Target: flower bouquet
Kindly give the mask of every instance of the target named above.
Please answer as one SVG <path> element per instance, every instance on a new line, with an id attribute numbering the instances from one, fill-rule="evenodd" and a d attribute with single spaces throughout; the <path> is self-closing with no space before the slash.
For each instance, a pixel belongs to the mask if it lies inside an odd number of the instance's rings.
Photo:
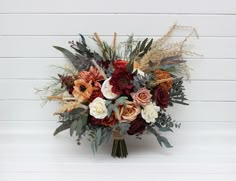
<path id="1" fill-rule="evenodd" d="M 161 146 L 172 147 L 166 138 L 161 135 L 161 132 L 172 131 L 173 128 L 179 128 L 180 124 L 175 122 L 167 112 L 167 108 L 176 104 L 188 105 L 184 91 L 183 80 L 183 75 L 188 73 L 188 69 L 186 62 L 183 58 L 184 55 L 192 55 L 193 53 L 186 48 L 185 41 L 195 32 L 193 28 L 190 33 L 182 41 L 172 42 L 168 41 L 174 31 L 184 27 L 174 25 L 170 29 L 164 36 L 156 40 L 150 39 L 138 40 L 134 39 L 133 35 L 129 36 L 126 41 L 117 43 L 117 37 L 115 32 L 111 45 L 104 41 L 103 42 L 96 32 L 92 38 L 98 46 L 98 51 L 93 51 L 88 47 L 85 37 L 80 34 L 80 42 L 69 41 L 71 48 L 75 50 L 75 54 L 61 47 L 55 46 L 53 47 L 62 52 L 70 61 L 72 66 L 63 68 L 64 72 L 53 78 L 52 84 L 39 91 L 46 91 L 46 100 L 52 100 L 59 101 L 61 106 L 54 114 L 59 116 L 61 125 L 55 130 L 54 135 L 62 131 L 69 129 L 71 136 L 76 133 L 79 145 L 82 137 L 87 137 L 91 143 L 92 149 L 95 153 L 100 145 L 108 140 L 112 137 L 113 141 L 113 146 L 111 155 L 114 157 L 126 157 L 128 153 L 125 141 L 125 136 L 135 135 L 137 138 L 141 138 L 142 134 L 149 133 L 153 134 Z"/>

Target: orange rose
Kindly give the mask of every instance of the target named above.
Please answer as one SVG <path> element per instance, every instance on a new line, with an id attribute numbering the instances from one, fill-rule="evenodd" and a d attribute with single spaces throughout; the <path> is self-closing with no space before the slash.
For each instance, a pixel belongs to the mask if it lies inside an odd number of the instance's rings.
<path id="1" fill-rule="evenodd" d="M 150 92 L 151 91 L 145 88 L 142 88 L 140 89 L 136 92 L 135 93 L 131 93 L 132 99 L 133 97 L 134 102 L 142 106 L 144 106 L 150 103 L 151 101 L 152 94 L 151 96 Z"/>
<path id="2" fill-rule="evenodd" d="M 135 120 L 140 113 L 141 112 L 141 108 L 136 104 L 134 102 L 128 101 L 127 100 L 126 105 L 119 106 L 119 110 L 118 114 L 116 111 L 115 115 L 116 119 L 120 121 L 121 122 L 130 122 Z"/>

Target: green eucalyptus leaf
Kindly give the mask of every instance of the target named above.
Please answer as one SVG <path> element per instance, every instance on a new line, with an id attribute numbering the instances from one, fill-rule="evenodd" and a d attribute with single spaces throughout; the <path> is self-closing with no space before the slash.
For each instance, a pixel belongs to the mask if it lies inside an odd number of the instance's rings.
<path id="1" fill-rule="evenodd" d="M 124 96 L 122 96 L 118 98 L 115 102 L 116 105 L 126 105 L 126 101 L 128 100 L 128 97 Z"/>
<path id="2" fill-rule="evenodd" d="M 171 128 L 167 127 L 161 127 L 160 126 L 159 131 L 165 132 L 169 131 L 173 132 L 173 130 Z"/>
<path id="3" fill-rule="evenodd" d="M 118 126 L 120 127 L 121 131 L 122 134 L 126 134 L 126 133 L 129 129 L 130 128 L 130 124 L 127 122 L 121 122 L 121 124 L 120 122 Z"/>
<path id="4" fill-rule="evenodd" d="M 167 139 L 159 134 L 157 131 L 157 130 L 150 126 L 147 127 L 150 132 L 156 137 L 158 142 L 160 145 L 161 146 L 162 146 L 162 142 L 167 148 L 171 148 L 172 147 Z"/>
<path id="5" fill-rule="evenodd" d="M 96 143 L 97 147 L 100 145 L 102 136 L 102 128 L 100 127 L 98 127 L 96 131 Z"/>
<path id="6" fill-rule="evenodd" d="M 77 120 L 74 120 L 71 125 L 70 128 L 70 136 L 72 136 L 74 131 L 76 130 L 77 124 Z"/>
<path id="7" fill-rule="evenodd" d="M 76 131 L 76 135 L 79 135 L 81 132 L 83 125 L 83 124 L 82 120 L 78 120 L 77 122 Z"/>

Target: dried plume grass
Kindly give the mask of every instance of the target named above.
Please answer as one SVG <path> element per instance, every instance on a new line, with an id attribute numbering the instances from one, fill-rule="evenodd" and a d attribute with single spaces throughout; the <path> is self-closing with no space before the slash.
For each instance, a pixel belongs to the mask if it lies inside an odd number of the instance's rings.
<path id="1" fill-rule="evenodd" d="M 166 34 L 162 37 L 153 42 L 153 44 L 150 51 L 145 54 L 139 61 L 139 67 L 142 71 L 147 72 L 151 71 L 153 67 L 158 67 L 160 64 L 162 59 L 169 57 L 178 56 L 182 59 L 184 55 L 196 55 L 195 53 L 190 51 L 186 48 L 185 44 L 189 37 L 193 36 L 194 34 L 198 37 L 197 33 L 195 29 L 196 28 L 185 26 L 179 26 L 175 24 L 174 24 Z M 169 41 L 172 35 L 176 30 L 187 30 L 191 32 L 181 41 L 171 42 Z M 181 66 L 180 64 L 180 69 L 182 69 L 188 76 L 188 68 L 186 64 L 182 64 Z"/>

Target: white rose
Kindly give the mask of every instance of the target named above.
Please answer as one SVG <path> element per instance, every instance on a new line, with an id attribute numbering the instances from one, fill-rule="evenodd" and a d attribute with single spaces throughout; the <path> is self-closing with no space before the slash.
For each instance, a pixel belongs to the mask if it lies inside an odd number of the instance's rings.
<path id="1" fill-rule="evenodd" d="M 161 109 L 153 103 L 149 103 L 151 104 L 146 105 L 142 111 L 141 112 L 142 118 L 148 123 L 153 123 L 157 120 L 154 119 L 158 118 L 158 111 Z"/>
<path id="2" fill-rule="evenodd" d="M 105 80 L 102 85 L 101 90 L 102 93 L 105 98 L 110 99 L 114 99 L 118 97 L 119 95 L 113 93 L 112 90 L 112 84 L 111 86 L 109 82 L 111 78 L 109 78 Z"/>
<path id="3" fill-rule="evenodd" d="M 90 103 L 89 106 L 90 111 L 90 115 L 98 119 L 102 119 L 106 117 L 108 113 L 108 111 L 106 107 L 106 103 L 105 105 L 106 101 L 105 100 L 99 97 L 97 97 L 97 98 L 93 100 L 94 101 Z"/>

